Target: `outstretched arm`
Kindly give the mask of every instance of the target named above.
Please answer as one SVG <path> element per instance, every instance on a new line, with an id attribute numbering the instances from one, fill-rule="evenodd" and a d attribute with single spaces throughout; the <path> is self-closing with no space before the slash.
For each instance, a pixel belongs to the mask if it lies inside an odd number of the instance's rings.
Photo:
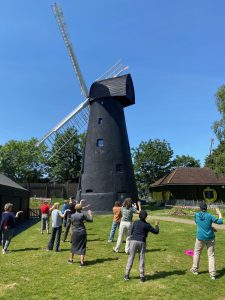
<path id="1" fill-rule="evenodd" d="M 216 213 L 218 216 L 218 218 L 214 217 L 212 217 L 213 224 L 214 223 L 219 224 L 223 224 L 222 214 L 221 213 L 219 209 L 217 207 L 216 209 Z"/>
<path id="2" fill-rule="evenodd" d="M 19 215 L 23 213 L 23 211 L 18 211 L 15 216 L 16 219 L 17 217 L 18 219 Z"/>

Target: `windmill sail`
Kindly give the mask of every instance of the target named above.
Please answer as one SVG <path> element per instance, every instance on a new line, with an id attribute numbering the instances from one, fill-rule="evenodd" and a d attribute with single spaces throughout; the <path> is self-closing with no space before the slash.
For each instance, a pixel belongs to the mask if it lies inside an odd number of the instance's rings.
<path id="1" fill-rule="evenodd" d="M 72 65 L 81 88 L 81 92 L 85 98 L 84 102 L 80 104 L 70 113 L 53 128 L 43 137 L 39 141 L 36 146 L 38 146 L 44 143 L 48 150 L 51 154 L 50 158 L 60 151 L 66 144 L 70 142 L 73 137 L 75 133 L 81 133 L 86 130 L 89 117 L 89 95 L 87 87 L 80 69 L 76 55 L 72 45 L 64 18 L 62 9 L 59 5 L 55 3 L 52 7 L 55 16 L 66 47 L 70 58 L 72 63 Z M 101 76 L 95 81 L 97 81 L 109 78 L 116 77 L 128 69 L 128 67 L 123 64 L 121 58 L 110 68 Z M 60 133 L 64 137 L 60 140 L 60 144 L 56 151 L 53 152 L 53 146 L 57 137 Z M 77 130 L 67 130 L 72 127 Z"/>

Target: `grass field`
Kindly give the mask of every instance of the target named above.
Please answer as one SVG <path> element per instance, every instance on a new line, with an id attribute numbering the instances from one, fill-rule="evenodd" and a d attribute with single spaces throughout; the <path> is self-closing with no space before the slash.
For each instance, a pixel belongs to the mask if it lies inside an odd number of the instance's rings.
<path id="1" fill-rule="evenodd" d="M 107 243 L 108 236 L 111 225 L 111 216 L 94 216 L 94 222 L 86 225 L 88 230 L 88 243 L 85 267 L 80 268 L 76 256 L 76 263 L 70 265 L 66 262 L 69 256 L 70 242 L 61 243 L 62 252 L 49 252 L 45 250 L 50 235 L 40 235 L 40 222 L 14 237 L 10 246 L 11 253 L 4 255 L 0 254 L 0 299 L 88 299 L 138 299 L 142 300 L 149 299 L 215 299 L 220 300 L 225 299 L 225 262 L 224 258 L 225 246 L 225 231 L 219 230 L 216 234 L 217 243 L 216 247 L 217 273 L 217 281 L 211 281 L 207 271 L 207 261 L 206 250 L 202 255 L 200 273 L 197 277 L 189 272 L 193 259 L 183 253 L 185 249 L 193 249 L 195 238 L 195 226 L 179 224 L 168 222 L 160 222 L 160 235 L 149 235 L 145 266 L 147 280 L 144 284 L 139 281 L 138 262 L 137 257 L 130 275 L 132 280 L 125 282 L 123 278 L 127 257 L 123 252 L 124 244 L 122 246 L 121 253 L 116 254 L 111 250 L 115 243 Z"/>

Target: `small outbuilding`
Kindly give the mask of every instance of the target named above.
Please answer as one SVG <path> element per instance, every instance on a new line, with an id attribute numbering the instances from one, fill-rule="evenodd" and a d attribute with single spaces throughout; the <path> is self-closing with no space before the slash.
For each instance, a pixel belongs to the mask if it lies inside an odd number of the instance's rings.
<path id="1" fill-rule="evenodd" d="M 12 203 L 13 205 L 13 211 L 15 212 L 19 211 L 23 211 L 23 213 L 20 218 L 23 219 L 27 219 L 29 216 L 29 195 L 30 197 L 29 191 L 24 188 L 1 173 L 0 174 L 0 206 L 1 212 L 2 212 L 6 203 Z M 1 215 L 0 213 L 0 217 L 1 219 Z"/>
<path id="2" fill-rule="evenodd" d="M 174 169 L 171 173 L 167 175 L 153 183 L 150 187 L 150 192 L 153 199 L 158 201 L 169 202 L 173 205 L 176 200 L 203 200 L 211 202 L 225 201 L 225 176 L 216 176 L 212 169 L 206 168 L 194 168 L 188 167 L 186 168 L 178 168 Z"/>

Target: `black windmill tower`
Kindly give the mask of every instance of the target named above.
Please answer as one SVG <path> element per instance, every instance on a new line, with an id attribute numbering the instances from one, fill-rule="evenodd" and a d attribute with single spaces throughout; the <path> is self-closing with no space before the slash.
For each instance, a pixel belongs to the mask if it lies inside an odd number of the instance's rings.
<path id="1" fill-rule="evenodd" d="M 94 211 L 107 211 L 111 210 L 115 201 L 123 201 L 126 197 L 130 197 L 135 201 L 138 196 L 134 175 L 124 113 L 124 107 L 131 105 L 135 103 L 135 95 L 132 80 L 129 74 L 117 76 L 127 69 L 120 61 L 116 64 L 100 78 L 93 83 L 88 94 L 87 88 L 80 70 L 65 24 L 62 11 L 58 4 L 53 4 L 53 10 L 56 18 L 70 57 L 77 77 L 80 83 L 82 93 L 86 99 L 48 133 L 40 140 L 39 144 L 44 143 L 51 148 L 58 133 L 62 133 L 66 131 L 68 127 L 73 126 L 80 132 L 88 122 L 83 161 L 77 197 L 78 200 L 85 199 L 91 206 Z M 67 136 L 58 150 L 71 140 L 71 136 Z"/>

